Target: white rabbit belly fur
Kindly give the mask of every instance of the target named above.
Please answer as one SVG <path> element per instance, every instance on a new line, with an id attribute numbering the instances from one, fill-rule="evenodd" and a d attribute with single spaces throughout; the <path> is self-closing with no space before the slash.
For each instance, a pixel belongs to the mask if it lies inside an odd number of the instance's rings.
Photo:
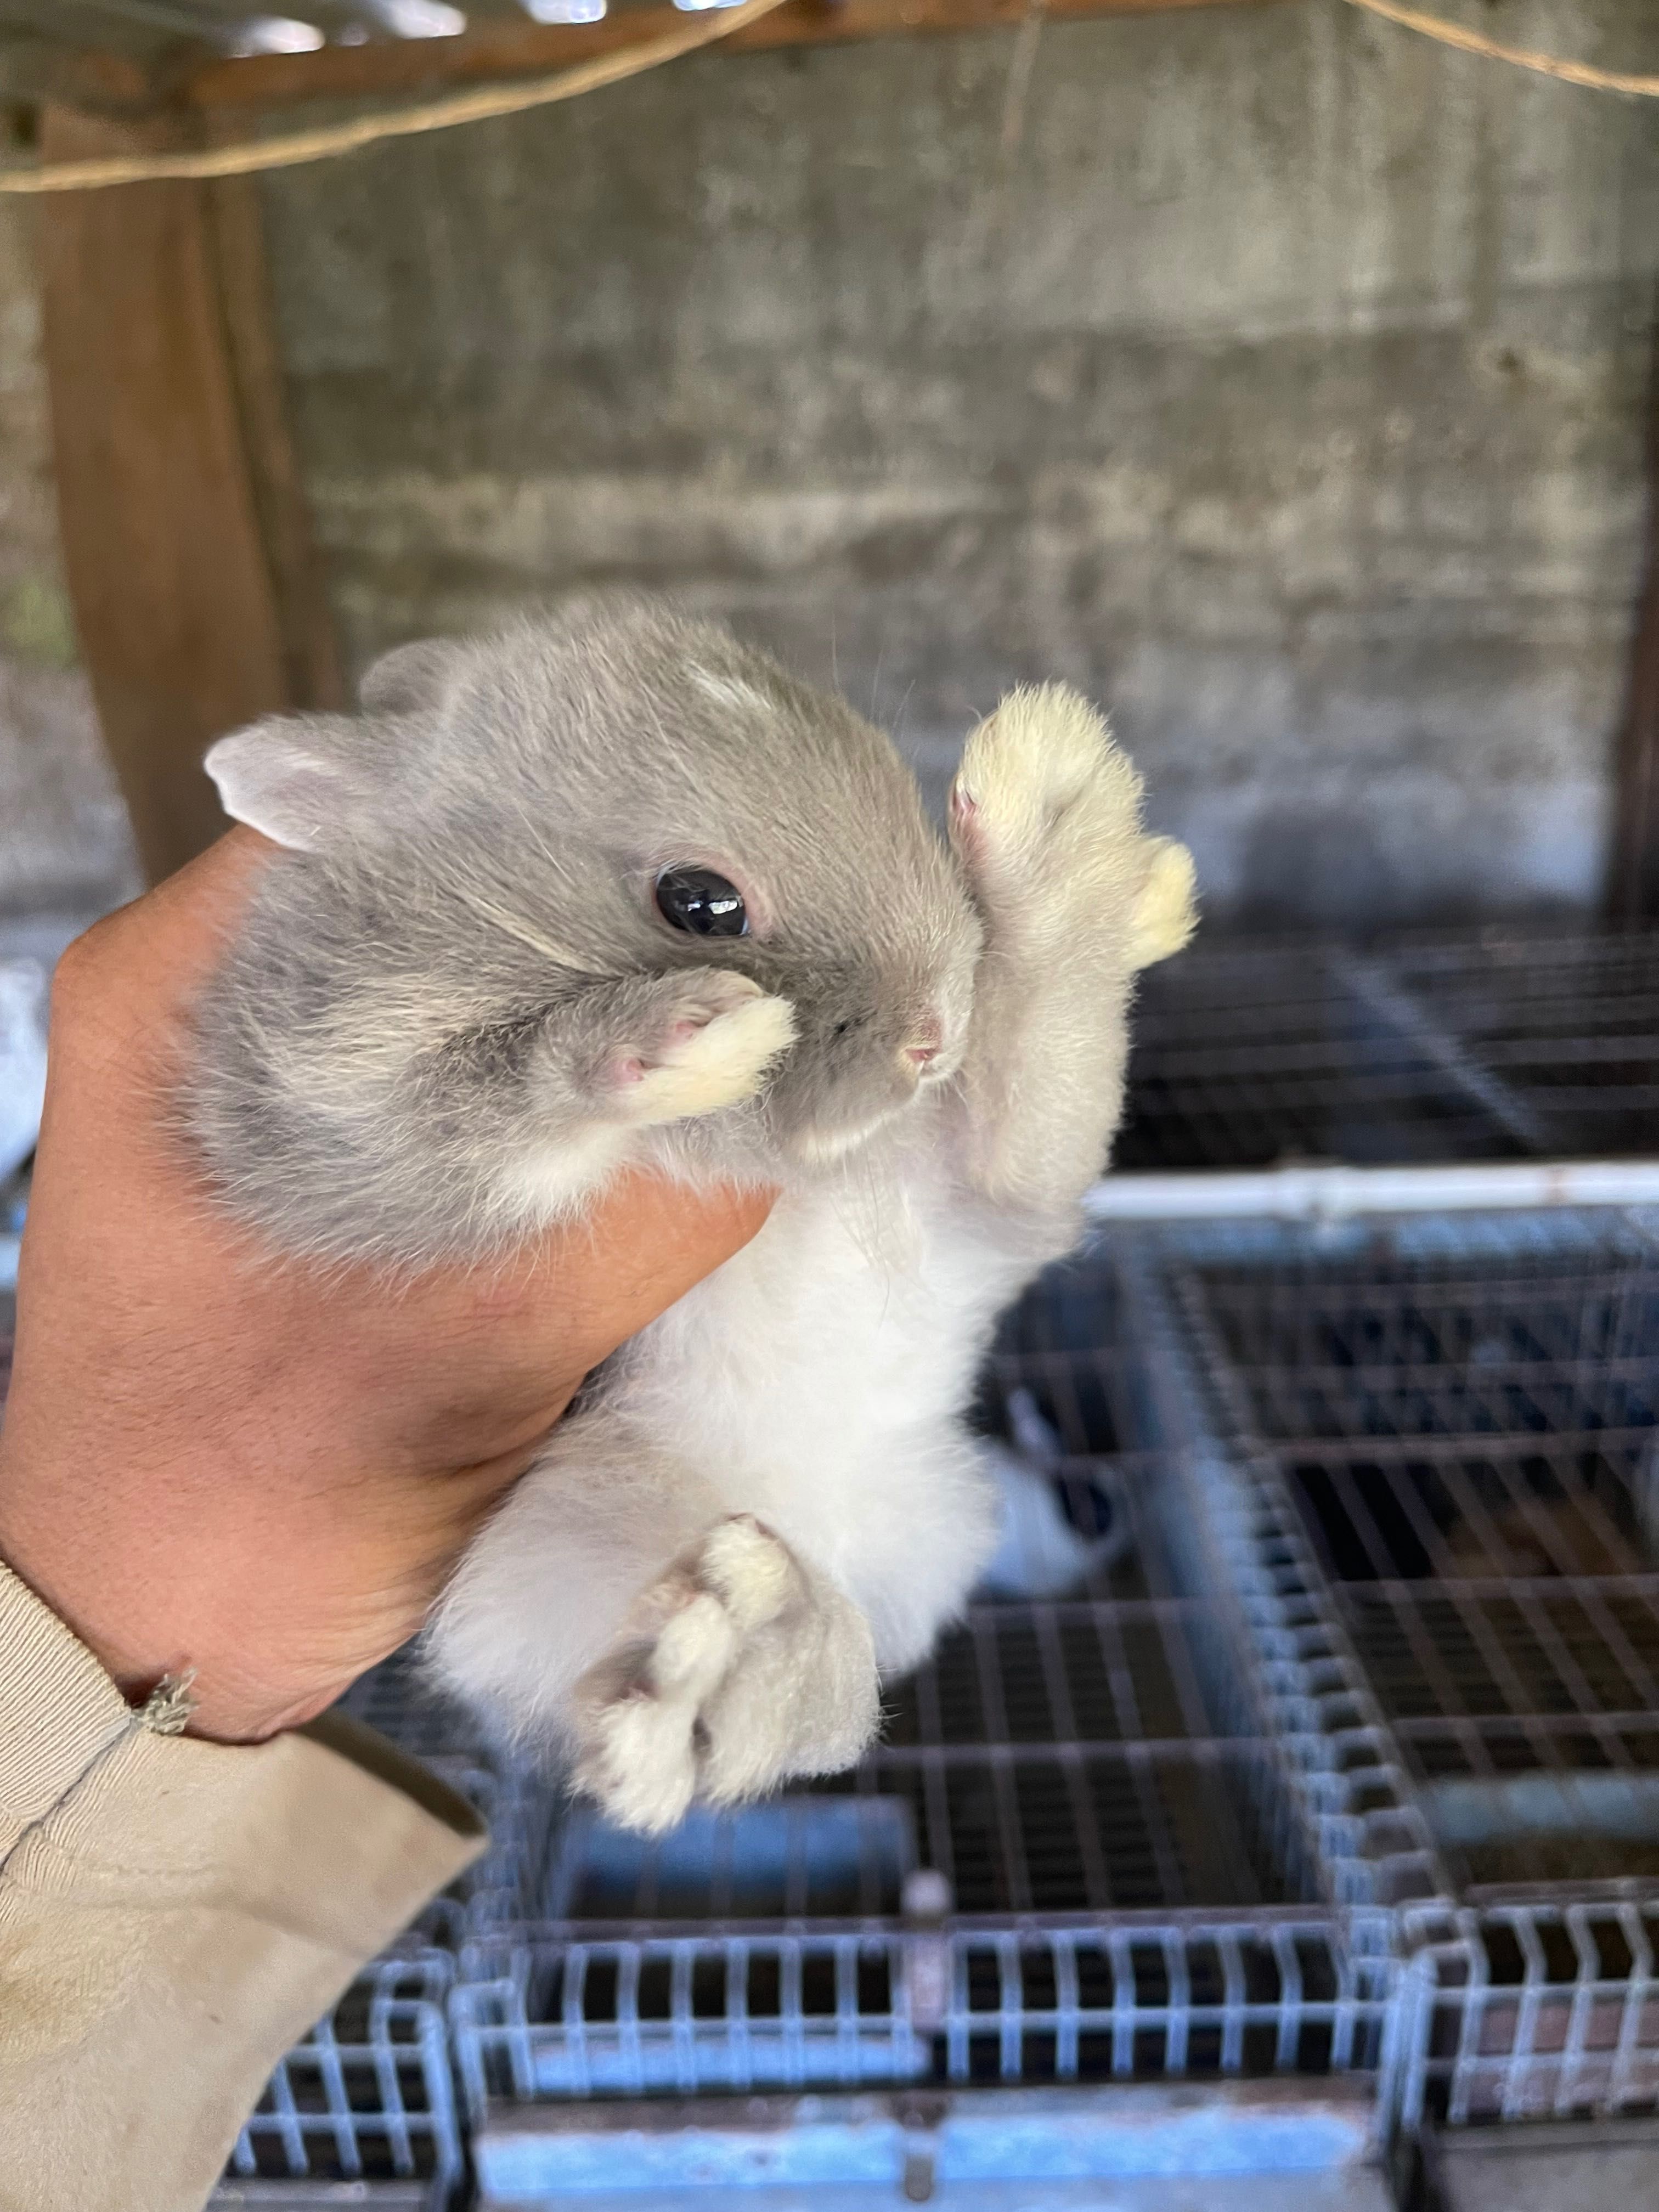
<path id="1" fill-rule="evenodd" d="M 915 1207 L 902 1231 L 908 1254 L 860 1232 L 860 1194 L 830 1191 L 787 1194 L 755 1241 L 645 1333 L 623 1362 L 629 1416 L 697 1460 L 732 1512 L 751 1512 L 835 1578 L 866 1614 L 883 1672 L 913 1667 L 961 1602 L 996 1540 L 996 1495 L 961 1418 L 994 1316 L 1028 1269 L 994 1255 L 945 1212 Z M 787 1307 L 788 1331 L 775 1328 Z"/>
<path id="2" fill-rule="evenodd" d="M 435 1626 L 435 1662 L 447 1679 L 531 1743 L 565 1735 L 572 1686 L 611 1640 L 638 1589 L 606 1578 L 605 1559 L 650 1547 L 664 1560 L 719 1516 L 751 1515 L 848 1596 L 866 1620 L 883 1675 L 915 1667 L 966 1596 L 998 1540 L 998 1493 L 962 1417 L 995 1316 L 1041 1260 L 1072 1240 L 1061 1229 L 1034 1253 L 1029 1223 L 999 1238 L 951 1194 L 940 1152 L 909 1145 L 902 1177 L 894 1158 L 782 1196 L 757 1237 L 636 1337 L 602 1372 L 592 1395 L 465 1561 Z M 664 1467 L 684 1472 L 667 1491 L 649 1472 Z M 573 1505 L 585 1536 L 571 1553 Z M 617 1448 L 631 1464 L 619 1479 Z"/>

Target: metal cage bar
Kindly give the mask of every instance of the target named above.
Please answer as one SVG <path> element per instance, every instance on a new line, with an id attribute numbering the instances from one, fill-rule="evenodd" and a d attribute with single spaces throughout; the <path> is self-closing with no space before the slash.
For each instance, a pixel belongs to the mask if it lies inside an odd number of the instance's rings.
<path id="1" fill-rule="evenodd" d="M 299 2185 L 319 2203 L 333 2201 L 341 2185 L 357 2184 L 398 2187 L 399 2202 L 418 2200 L 424 2212 L 446 2212 L 464 2170 L 462 2140 L 444 2008 L 453 1966 L 447 1954 L 427 1951 L 376 1964 L 280 2063 L 234 2145 L 226 2173 L 226 2201 L 234 2201 L 237 2182 Z"/>

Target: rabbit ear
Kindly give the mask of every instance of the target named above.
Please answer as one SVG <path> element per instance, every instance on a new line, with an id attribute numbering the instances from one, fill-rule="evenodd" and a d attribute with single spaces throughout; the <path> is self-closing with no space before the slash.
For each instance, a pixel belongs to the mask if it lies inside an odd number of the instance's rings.
<path id="1" fill-rule="evenodd" d="M 228 736 L 210 747 L 204 765 L 215 783 L 226 813 L 288 848 L 306 851 L 372 830 L 384 806 L 384 793 L 376 793 L 375 779 L 366 772 L 363 726 L 343 717 L 317 715 L 270 720 Z"/>
<path id="2" fill-rule="evenodd" d="M 1137 970 L 1173 955 L 1187 943 L 1196 924 L 1195 872 L 1189 851 L 1172 839 L 1160 837 L 1145 840 L 1149 854 L 1146 874 L 1131 917 L 1130 963 Z"/>

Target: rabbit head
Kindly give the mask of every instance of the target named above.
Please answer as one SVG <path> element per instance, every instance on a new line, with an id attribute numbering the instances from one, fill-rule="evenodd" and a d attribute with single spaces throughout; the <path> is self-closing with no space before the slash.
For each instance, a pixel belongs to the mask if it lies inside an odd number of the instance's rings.
<path id="1" fill-rule="evenodd" d="M 461 1244 L 498 1213 L 487 1188 L 523 1146 L 548 1141 L 536 1094 L 538 1024 L 603 985 L 714 968 L 733 970 L 792 1010 L 793 1035 L 757 1097 L 659 1135 L 668 1164 L 786 1179 L 843 1154 L 956 1069 L 964 1042 L 981 932 L 967 887 L 890 741 L 838 700 L 811 691 L 721 629 L 635 604 L 520 622 L 495 638 L 404 647 L 369 671 L 360 714 L 270 720 L 219 742 L 207 758 L 227 811 L 288 849 L 261 884 L 248 926 L 204 1007 L 202 1075 L 191 1118 L 222 1181 L 274 1230 L 313 1243 L 405 1249 Z M 463 1063 L 481 1077 L 464 1110 L 428 1079 Z M 334 1225 L 325 1234 L 300 1220 L 322 1206 Z"/>

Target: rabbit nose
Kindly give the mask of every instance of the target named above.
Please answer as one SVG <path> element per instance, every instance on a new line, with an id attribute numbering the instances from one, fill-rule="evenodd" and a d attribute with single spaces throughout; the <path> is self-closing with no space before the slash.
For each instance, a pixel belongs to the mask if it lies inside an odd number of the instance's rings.
<path id="1" fill-rule="evenodd" d="M 937 1019 L 931 1019 L 920 1025 L 903 1048 L 903 1060 L 919 1075 L 938 1057 L 942 1048 L 942 1030 Z"/>

